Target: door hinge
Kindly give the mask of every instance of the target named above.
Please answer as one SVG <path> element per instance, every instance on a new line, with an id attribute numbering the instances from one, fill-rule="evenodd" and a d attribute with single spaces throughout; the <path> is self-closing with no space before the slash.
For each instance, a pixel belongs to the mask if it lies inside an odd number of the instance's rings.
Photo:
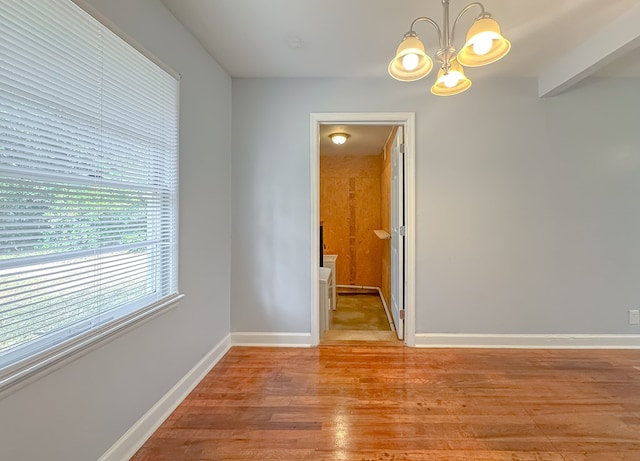
<path id="1" fill-rule="evenodd" d="M 399 316 L 401 320 L 405 320 L 405 310 L 403 309 L 399 311 Z"/>
<path id="2" fill-rule="evenodd" d="M 405 146 L 403 143 L 399 145 L 399 150 L 400 154 L 405 154 Z"/>
<path id="3" fill-rule="evenodd" d="M 403 226 L 399 226 L 399 230 L 398 232 L 400 236 L 406 236 L 406 228 L 403 224 Z"/>

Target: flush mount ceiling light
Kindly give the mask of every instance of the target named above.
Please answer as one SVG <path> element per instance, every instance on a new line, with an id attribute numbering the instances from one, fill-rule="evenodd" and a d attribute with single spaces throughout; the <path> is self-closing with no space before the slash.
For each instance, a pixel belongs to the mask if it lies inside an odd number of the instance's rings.
<path id="1" fill-rule="evenodd" d="M 471 82 L 464 74 L 463 66 L 474 67 L 490 64 L 502 58 L 509 52 L 511 45 L 502 35 L 498 24 L 479 2 L 473 2 L 464 7 L 450 27 L 449 8 L 450 0 L 442 0 L 443 16 L 443 29 L 432 18 L 420 17 L 414 20 L 397 49 L 396 55 L 389 64 L 388 71 L 393 78 L 405 82 L 418 80 L 428 75 L 433 67 L 433 61 L 426 53 L 423 45 L 413 27 L 420 22 L 427 22 L 436 29 L 439 41 L 439 48 L 434 57 L 440 64 L 437 80 L 430 91 L 434 94 L 443 96 L 461 93 L 471 86 Z M 465 44 L 459 51 L 453 43 L 457 24 L 463 15 L 474 7 L 480 8 L 480 12 L 468 32 Z"/>
<path id="2" fill-rule="evenodd" d="M 345 143 L 346 141 L 350 136 L 350 135 L 346 133 L 339 132 L 337 133 L 333 133 L 329 135 L 329 136 L 333 143 L 337 145 L 341 145 Z"/>

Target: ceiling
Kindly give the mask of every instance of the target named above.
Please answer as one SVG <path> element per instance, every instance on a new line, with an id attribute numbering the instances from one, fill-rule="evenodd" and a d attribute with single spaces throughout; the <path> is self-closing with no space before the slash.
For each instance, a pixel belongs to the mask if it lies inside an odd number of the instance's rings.
<path id="1" fill-rule="evenodd" d="M 390 135 L 393 126 L 379 125 L 320 125 L 320 155 L 377 155 L 382 154 L 384 146 Z M 344 145 L 336 145 L 330 140 L 329 135 L 337 132 L 342 132 L 351 135 Z"/>
<path id="2" fill-rule="evenodd" d="M 442 0 L 161 0 L 232 78 L 388 78 L 387 66 L 404 34 L 416 17 L 428 16 L 442 26 Z M 493 76 L 538 78 L 539 96 L 556 94 L 591 74 L 640 78 L 640 0 L 482 0 L 484 7 L 500 23 L 503 33 L 512 43 L 512 50 L 504 59 L 487 67 L 467 69 L 466 73 L 473 81 Z M 371 127 L 372 132 L 364 136 L 365 127 L 348 126 L 352 136 L 344 146 L 336 147 L 328 142 L 327 133 L 338 128 L 327 126 L 323 128 L 321 153 L 369 152 L 372 142 L 384 141 L 388 132 L 385 128 Z M 436 33 L 427 23 L 419 23 L 415 29 L 424 43 L 428 54 L 433 56 L 438 46 Z M 459 47 L 477 11 L 475 7 L 460 20 L 455 44 Z M 470 0 L 451 0 L 452 21 Z"/>
<path id="3" fill-rule="evenodd" d="M 439 0 L 161 0 L 233 78 L 368 77 L 387 77 L 387 66 L 404 34 L 415 17 L 429 16 L 442 26 L 442 8 Z M 639 0 L 483 0 L 484 7 L 500 23 L 503 33 L 512 43 L 512 50 L 503 60 L 486 68 L 469 70 L 472 79 L 481 75 L 496 75 L 537 77 L 549 66 L 639 4 Z M 624 76 L 640 76 L 640 51 L 609 66 L 602 72 Z M 428 24 L 421 23 L 415 28 L 432 56 L 437 48 L 437 34 Z M 473 9 L 461 19 L 455 43 L 460 46 L 477 10 Z M 469 1 L 451 0 L 452 20 Z M 640 24 L 634 24 L 640 34 Z"/>

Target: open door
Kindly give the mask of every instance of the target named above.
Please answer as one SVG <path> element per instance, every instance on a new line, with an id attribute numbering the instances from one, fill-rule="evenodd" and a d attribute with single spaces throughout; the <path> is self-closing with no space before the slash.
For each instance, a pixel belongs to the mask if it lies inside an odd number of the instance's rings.
<path id="1" fill-rule="evenodd" d="M 415 114 L 411 112 L 387 112 L 385 113 L 312 113 L 310 119 L 310 224 L 310 241 L 313 249 L 310 260 L 310 301 L 311 331 L 310 344 L 315 346 L 320 343 L 319 274 L 320 265 L 319 252 L 314 250 L 319 247 L 320 203 L 320 129 L 322 125 L 333 124 L 347 125 L 351 124 L 399 126 L 392 151 L 391 174 L 392 189 L 391 194 L 391 252 L 390 259 L 396 259 L 390 274 L 391 281 L 390 286 L 389 304 L 399 337 L 410 347 L 415 346 L 415 159 Z"/>
<path id="2" fill-rule="evenodd" d="M 404 129 L 400 125 L 397 130 L 392 149 L 391 195 L 391 310 L 397 333 L 399 339 L 404 340 L 404 321 L 405 317 L 404 300 L 404 278 L 405 224 L 404 217 L 405 213 L 404 206 L 405 200 L 404 193 Z"/>

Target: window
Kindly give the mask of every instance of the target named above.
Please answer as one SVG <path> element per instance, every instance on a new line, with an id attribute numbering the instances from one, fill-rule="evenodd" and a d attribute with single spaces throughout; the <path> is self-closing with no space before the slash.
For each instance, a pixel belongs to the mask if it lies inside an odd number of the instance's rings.
<path id="1" fill-rule="evenodd" d="M 176 79 L 69 0 L 43 0 L 36 2 L 0 0 L 0 227 L 0 386 L 29 369 L 77 348 L 177 300 L 177 129 L 178 83 Z"/>

